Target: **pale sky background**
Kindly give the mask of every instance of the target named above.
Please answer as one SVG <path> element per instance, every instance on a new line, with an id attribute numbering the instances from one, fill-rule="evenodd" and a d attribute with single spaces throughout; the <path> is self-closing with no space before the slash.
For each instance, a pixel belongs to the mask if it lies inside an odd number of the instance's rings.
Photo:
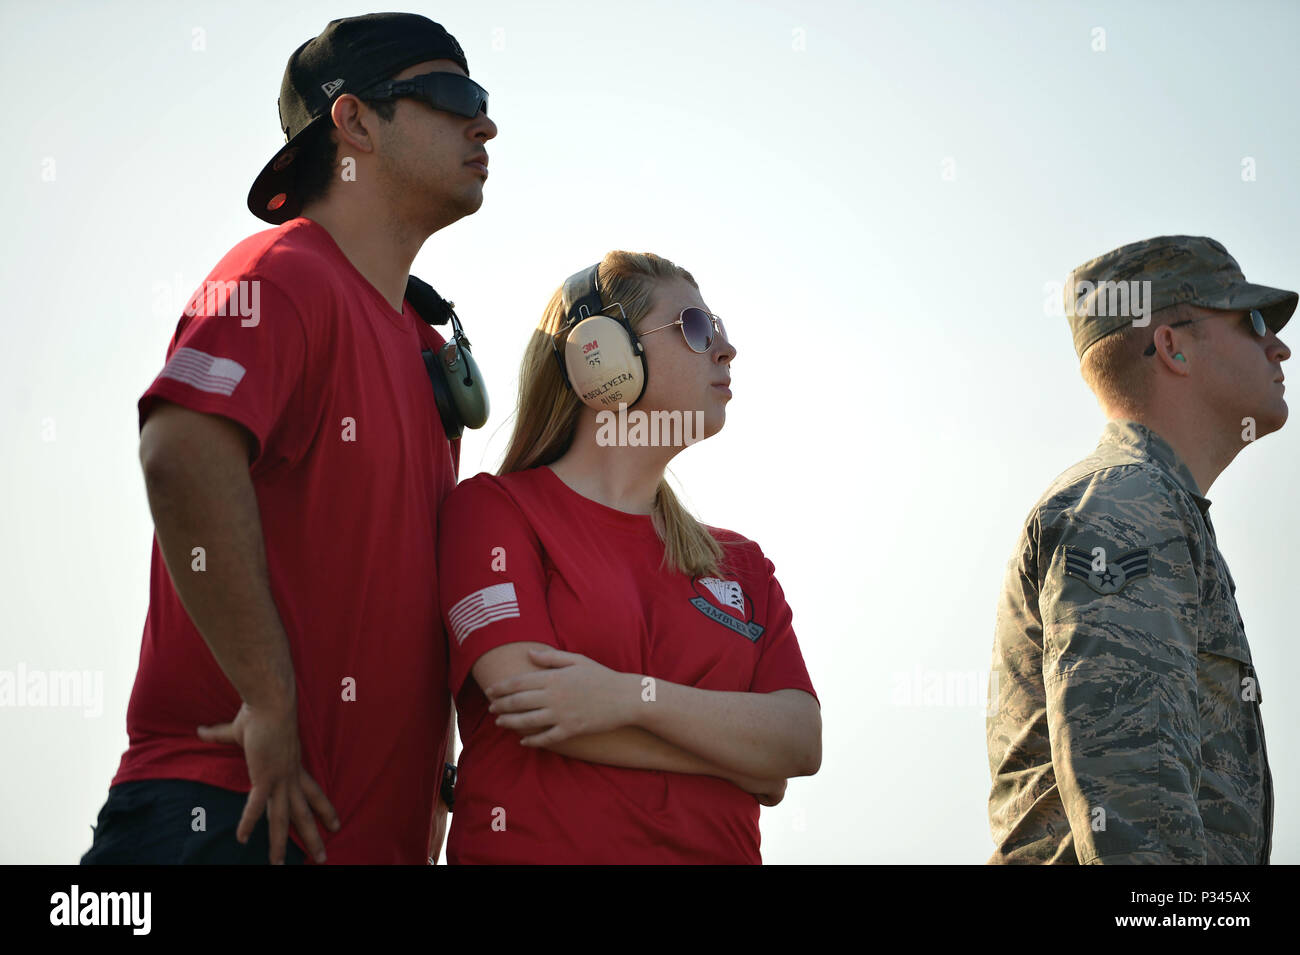
<path id="1" fill-rule="evenodd" d="M 461 477 L 497 468 L 510 430 L 519 356 L 552 290 L 612 247 L 657 252 L 690 269 L 739 348 L 726 430 L 681 454 L 671 467 L 700 518 L 756 539 L 776 566 L 824 713 L 824 758 L 819 775 L 792 780 L 784 803 L 761 814 L 765 862 L 983 863 L 991 853 L 983 702 L 1000 578 L 1027 511 L 1054 476 L 1093 448 L 1105 422 L 1081 380 L 1056 289 L 1073 266 L 1127 241 L 1176 232 L 1219 238 L 1256 283 L 1300 288 L 1297 6 L 1289 3 L 507 2 L 446 2 L 405 7 L 442 23 L 459 39 L 499 126 L 482 210 L 428 240 L 413 270 L 456 302 L 491 390 L 493 420 L 464 441 Z M 244 207 L 250 182 L 283 141 L 274 107 L 288 54 L 334 19 L 370 9 L 312 2 L 17 3 L 0 1 L 0 74 L 10 102 L 0 188 L 8 234 L 1 240 L 3 429 L 0 667 L 101 672 L 102 711 L 0 707 L 0 862 L 76 862 L 126 745 L 125 718 L 146 613 L 152 528 L 137 459 L 136 400 L 160 370 L 181 304 L 233 243 L 267 227 Z M 1260 677 L 1277 806 L 1273 861 L 1300 862 L 1300 700 L 1291 690 L 1300 659 L 1291 597 L 1299 569 L 1300 419 L 1243 453 L 1208 493 Z M 908 706 L 899 690 L 938 676 L 974 684 L 979 698 Z"/>

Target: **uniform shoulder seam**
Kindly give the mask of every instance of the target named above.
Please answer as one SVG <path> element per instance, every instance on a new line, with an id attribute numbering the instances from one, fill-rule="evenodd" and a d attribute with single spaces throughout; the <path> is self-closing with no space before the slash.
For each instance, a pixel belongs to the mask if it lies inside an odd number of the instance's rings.
<path id="1" fill-rule="evenodd" d="M 1027 523 L 1046 514 L 1056 514 L 1074 508 L 1078 502 L 1078 494 L 1073 492 L 1079 492 L 1097 480 L 1099 475 L 1109 476 L 1106 472 L 1115 472 L 1115 479 L 1120 480 L 1130 475 L 1140 475 L 1149 479 L 1152 484 L 1165 491 L 1172 491 L 1189 497 L 1187 490 L 1176 480 L 1160 467 L 1145 461 L 1126 461 L 1112 464 L 1101 465 L 1077 475 L 1067 484 L 1053 485 L 1036 504 L 1029 516 Z"/>

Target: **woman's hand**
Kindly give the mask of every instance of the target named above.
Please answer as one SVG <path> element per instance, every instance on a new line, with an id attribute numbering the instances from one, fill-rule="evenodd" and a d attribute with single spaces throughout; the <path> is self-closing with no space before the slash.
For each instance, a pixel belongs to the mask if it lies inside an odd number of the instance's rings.
<path id="1" fill-rule="evenodd" d="M 583 655 L 548 648 L 529 650 L 530 662 L 545 669 L 516 676 L 487 688 L 484 695 L 491 701 L 490 712 L 497 714 L 496 724 L 521 734 L 522 745 L 546 747 L 574 737 L 611 731 L 633 722 L 628 712 L 640 702 L 641 681 L 639 677 L 611 670 Z"/>

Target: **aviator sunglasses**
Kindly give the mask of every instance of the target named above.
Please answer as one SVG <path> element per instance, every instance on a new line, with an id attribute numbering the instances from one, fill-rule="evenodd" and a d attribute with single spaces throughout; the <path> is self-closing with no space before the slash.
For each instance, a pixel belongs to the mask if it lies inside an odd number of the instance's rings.
<path id="1" fill-rule="evenodd" d="M 365 100 L 386 100 L 407 96 L 420 99 L 436 110 L 446 111 L 469 118 L 474 118 L 481 112 L 487 114 L 488 92 L 469 78 L 456 73 L 438 71 L 398 81 L 388 81 L 378 84 L 358 96 Z"/>
<path id="2" fill-rule="evenodd" d="M 698 307 L 687 307 L 681 311 L 676 321 L 645 331 L 637 331 L 638 336 L 643 336 L 676 325 L 681 326 L 682 333 L 687 345 L 696 353 L 706 353 L 713 344 L 715 332 L 724 339 L 727 337 L 724 325 L 719 317 Z"/>
<path id="3" fill-rule="evenodd" d="M 1268 334 L 1268 327 L 1259 309 L 1251 309 L 1249 313 L 1249 321 L 1253 330 L 1258 337 L 1263 338 Z M 1200 318 L 1184 320 L 1170 324 L 1170 328 L 1191 324 L 1213 316 L 1203 316 Z M 1144 356 L 1149 357 L 1155 354 L 1156 348 L 1154 342 L 1143 352 Z"/>

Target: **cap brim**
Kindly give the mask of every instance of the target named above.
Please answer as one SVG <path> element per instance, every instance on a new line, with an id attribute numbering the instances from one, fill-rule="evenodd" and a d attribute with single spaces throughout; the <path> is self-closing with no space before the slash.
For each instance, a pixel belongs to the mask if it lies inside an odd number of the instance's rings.
<path id="1" fill-rule="evenodd" d="M 265 221 L 274 225 L 282 224 L 298 216 L 301 211 L 301 198 L 296 187 L 302 168 L 300 150 L 306 136 L 325 115 L 311 123 L 281 147 L 257 176 L 248 194 L 247 205 L 251 213 Z"/>
<path id="2" fill-rule="evenodd" d="M 1296 292 L 1244 282 L 1235 285 L 1212 301 L 1194 302 L 1207 308 L 1237 311 L 1241 310 L 1258 309 L 1264 317 L 1266 325 L 1275 333 L 1280 331 L 1289 321 L 1296 309 L 1300 297 Z"/>

